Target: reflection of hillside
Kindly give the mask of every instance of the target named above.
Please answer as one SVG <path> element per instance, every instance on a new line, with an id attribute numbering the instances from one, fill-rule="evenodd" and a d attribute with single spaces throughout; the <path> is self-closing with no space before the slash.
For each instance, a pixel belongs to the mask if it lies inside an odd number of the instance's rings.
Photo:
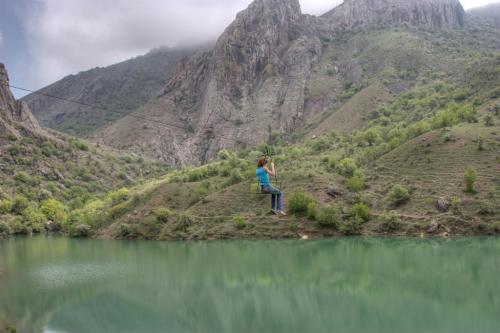
<path id="1" fill-rule="evenodd" d="M 90 263 L 111 268 L 107 275 L 94 278 L 85 275 L 87 282 L 76 278 L 75 283 L 44 288 L 40 280 L 24 278 L 0 286 L 0 308 L 34 328 L 48 326 L 56 331 L 89 332 L 105 331 L 109 332 L 218 331 L 276 331 L 364 331 L 383 332 L 388 326 L 400 332 L 414 328 L 416 332 L 434 330 L 447 332 L 449 327 L 461 327 L 465 331 L 477 331 L 478 325 L 486 332 L 497 326 L 500 296 L 495 293 L 500 266 L 492 252 L 498 252 L 500 241 L 495 239 L 429 240 L 342 239 L 318 242 L 248 242 L 168 243 L 76 242 L 78 250 L 70 250 L 66 258 L 59 257 L 59 252 L 46 252 L 47 256 L 38 263 L 30 263 L 27 257 L 12 257 L 7 267 L 25 266 L 41 267 L 61 260 L 85 268 Z M 36 240 L 21 240 L 25 246 Z"/>

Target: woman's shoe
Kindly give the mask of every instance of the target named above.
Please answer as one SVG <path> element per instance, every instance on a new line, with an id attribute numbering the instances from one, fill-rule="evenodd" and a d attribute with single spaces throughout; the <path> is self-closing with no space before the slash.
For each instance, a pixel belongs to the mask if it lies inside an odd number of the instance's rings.
<path id="1" fill-rule="evenodd" d="M 280 210 L 282 211 L 278 211 L 277 214 L 282 216 L 286 216 L 287 215 L 284 211 Z"/>
<path id="2" fill-rule="evenodd" d="M 274 215 L 278 215 L 278 211 L 274 210 L 271 210 L 270 213 Z"/>

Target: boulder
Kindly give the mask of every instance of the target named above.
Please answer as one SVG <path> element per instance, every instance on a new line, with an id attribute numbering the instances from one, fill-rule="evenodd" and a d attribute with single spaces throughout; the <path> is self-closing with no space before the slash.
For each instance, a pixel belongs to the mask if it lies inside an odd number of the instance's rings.
<path id="1" fill-rule="evenodd" d="M 342 196 L 342 193 L 338 187 L 334 185 L 333 185 L 328 188 L 326 193 L 330 196 L 334 198 L 336 198 Z"/>
<path id="2" fill-rule="evenodd" d="M 451 202 L 447 199 L 443 197 L 441 197 L 437 199 L 436 207 L 438 210 L 439 211 L 443 213 L 448 212 L 451 206 Z"/>

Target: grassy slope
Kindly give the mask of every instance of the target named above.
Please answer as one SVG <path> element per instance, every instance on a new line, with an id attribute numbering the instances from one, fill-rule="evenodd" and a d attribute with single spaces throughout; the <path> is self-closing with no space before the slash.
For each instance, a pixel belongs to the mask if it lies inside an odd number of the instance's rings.
<path id="1" fill-rule="evenodd" d="M 71 210 L 78 209 L 97 197 L 102 196 L 114 189 L 126 186 L 132 186 L 149 179 L 157 177 L 169 170 L 166 166 L 156 162 L 152 162 L 128 155 L 124 155 L 105 149 L 95 147 L 83 141 L 55 132 L 48 135 L 43 134 L 30 136 L 26 136 L 19 140 L 12 138 L 0 143 L 0 222 L 8 222 L 11 226 L 13 231 L 21 233 L 28 233 L 32 230 L 41 231 L 44 223 L 51 218 L 41 215 L 41 204 L 48 199 L 54 199 L 61 203 L 64 215 L 68 215 Z"/>
<path id="2" fill-rule="evenodd" d="M 334 204 L 340 206 L 345 213 L 358 201 L 366 202 L 372 208 L 372 219 L 357 233 L 369 235 L 386 233 L 381 216 L 391 210 L 396 210 L 402 222 L 398 229 L 390 232 L 391 234 L 412 235 L 443 233 L 458 234 L 482 234 L 500 231 L 498 223 L 500 171 L 498 165 L 500 159 L 499 140 L 500 127 L 486 127 L 480 124 L 467 123 L 426 133 L 381 156 L 370 166 L 364 166 L 367 176 L 367 187 L 359 193 L 348 190 L 345 185 L 346 179 L 325 163 L 324 158 L 329 157 L 333 160 L 346 155 L 340 145 L 319 153 L 308 148 L 296 148 L 299 155 L 285 151 L 279 169 L 285 171 L 280 175 L 287 200 L 295 190 L 304 190 L 312 195 L 321 204 Z M 343 234 L 340 228 L 325 228 L 318 226 L 316 222 L 303 216 L 292 216 L 280 218 L 269 215 L 269 197 L 256 195 L 252 186 L 255 182 L 251 179 L 219 190 L 211 191 L 197 202 L 189 203 L 191 194 L 204 182 L 173 183 L 166 181 L 156 185 L 151 195 L 146 196 L 138 209 L 133 209 L 100 232 L 101 237 L 125 237 L 120 232 L 120 224 L 139 225 L 137 234 L 130 234 L 124 238 L 143 237 L 144 223 L 153 219 L 154 209 L 168 206 L 174 213 L 187 214 L 192 218 L 192 223 L 183 230 L 179 230 L 175 216 L 149 238 L 158 239 L 295 238 L 305 234 L 315 238 Z M 403 184 L 413 191 L 411 201 L 395 209 L 383 201 L 392 184 Z M 465 194 L 463 176 L 467 166 L 474 166 L 478 171 L 477 194 Z M 461 199 L 458 208 L 443 214 L 436 209 L 436 201 L 440 197 Z M 330 198 L 325 191 L 333 183 L 343 192 L 343 197 L 336 199 Z M 496 213 L 484 216 L 479 213 L 482 204 L 489 204 Z M 221 176 L 204 180 L 215 186 L 227 180 Z M 476 140 L 480 133 L 484 138 L 484 150 L 479 152 Z M 243 216 L 247 224 L 243 227 L 236 226 L 235 215 Z M 343 223 L 348 223 L 348 217 L 344 214 Z M 436 225 L 437 229 L 429 230 Z"/>
<path id="3" fill-rule="evenodd" d="M 168 239 L 261 238 L 287 238 L 305 234 L 315 237 L 343 234 L 405 234 L 418 235 L 422 233 L 482 234 L 500 231 L 498 215 L 499 189 L 499 117 L 495 118 L 496 127 L 484 126 L 484 118 L 499 102 L 500 58 L 492 42 L 500 39 L 499 31 L 487 30 L 479 34 L 476 26 L 470 26 L 462 31 L 436 32 L 399 28 L 359 31 L 326 43 L 327 50 L 309 83 L 308 92 L 313 104 L 326 105 L 324 113 L 312 118 L 310 123 L 320 124 L 312 133 L 326 135 L 292 146 L 278 148 L 281 155 L 278 160 L 287 200 L 297 189 L 312 194 L 319 206 L 332 204 L 339 207 L 342 212 L 340 220 L 335 227 L 321 228 L 314 220 L 301 215 L 278 218 L 269 214 L 269 197 L 256 195 L 252 165 L 258 152 L 242 153 L 243 160 L 216 162 L 213 167 L 227 169 L 233 162 L 243 175 L 243 180 L 232 186 L 226 186 L 230 173 L 190 180 L 193 170 L 184 170 L 179 173 L 167 175 L 162 181 L 150 185 L 146 195 L 143 188 L 134 189 L 131 193 L 141 193 L 118 217 L 109 219 L 98 233 L 98 237 Z M 365 186 L 359 191 L 347 189 L 348 177 L 339 174 L 338 165 L 343 158 L 353 158 L 365 175 Z M 402 184 L 411 190 L 411 200 L 400 207 L 393 207 L 384 200 L 393 184 Z M 344 79 L 352 82 L 343 86 L 337 75 L 324 75 L 327 70 L 335 70 L 335 66 L 345 64 L 348 57 L 362 68 L 360 72 Z M 371 221 L 358 227 L 353 227 L 348 212 L 355 204 L 365 202 L 371 209 Z M 475 195 L 464 193 L 464 173 L 468 166 L 474 166 L 478 173 Z M 172 213 L 167 223 L 155 223 L 154 210 L 169 207 Z M 435 207 L 439 196 L 455 202 L 455 207 L 441 214 Z M 400 221 L 393 229 L 386 227 L 387 214 L 394 209 Z M 332 199 L 325 193 L 332 184 L 343 192 L 342 198 Z M 366 143 L 366 129 L 376 134 L 373 144 Z M 478 150 L 478 136 L 483 140 L 484 151 Z M 235 224 L 242 217 L 246 223 Z M 329 134 L 336 129 L 342 134 Z M 342 119 L 347 121 L 337 129 Z M 341 131 L 347 125 L 350 131 Z"/>

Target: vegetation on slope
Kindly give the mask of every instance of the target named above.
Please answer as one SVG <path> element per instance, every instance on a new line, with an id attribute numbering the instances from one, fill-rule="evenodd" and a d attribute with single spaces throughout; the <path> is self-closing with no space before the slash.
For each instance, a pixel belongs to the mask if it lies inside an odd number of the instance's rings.
<path id="1" fill-rule="evenodd" d="M 71 212 L 85 206 L 96 196 L 101 196 L 115 188 L 137 184 L 147 179 L 157 177 L 169 170 L 166 166 L 159 163 L 146 161 L 141 158 L 125 155 L 120 155 L 92 146 L 81 140 L 54 133 L 52 137 L 40 136 L 25 136 L 21 139 L 10 138 L 0 146 L 0 234 L 29 234 L 33 232 L 43 232 L 47 228 L 58 231 L 67 222 Z"/>
<path id="2" fill-rule="evenodd" d="M 439 82 L 420 86 L 401 96 L 372 116 L 369 127 L 345 136 L 332 132 L 297 145 L 276 144 L 276 161 L 287 200 L 289 218 L 279 218 L 269 214 L 269 197 L 257 194 L 254 162 L 261 153 L 257 151 L 241 151 L 237 154 L 221 150 L 218 159 L 205 166 L 174 171 L 159 180 L 134 187 L 111 192 L 71 212 L 64 227 L 70 231 L 82 224 L 90 226 L 85 233 L 72 232 L 76 235 L 93 235 L 104 238 L 147 239 L 295 238 L 304 235 L 315 237 L 338 235 L 408 235 L 435 234 L 446 235 L 499 233 L 500 229 L 498 218 L 500 173 L 497 167 L 499 162 L 500 102 L 494 88 L 477 94 L 464 94 L 462 89 Z M 472 191 L 468 190 L 468 170 L 473 170 Z"/>
<path id="3" fill-rule="evenodd" d="M 370 234 L 485 234 L 498 232 L 499 160 L 500 58 L 491 43 L 499 38 L 497 30 L 478 34 L 472 25 L 461 31 L 432 31 L 382 27 L 368 31 L 361 30 L 339 34 L 335 40 L 324 41 L 326 52 L 316 73 L 335 69 L 335 64 L 347 64 L 340 59 L 352 56 L 353 66 L 339 70 L 345 75 L 343 83 L 324 73 L 311 80 L 308 91 L 310 100 L 330 99 L 326 112 L 308 122 L 305 132 L 295 135 L 293 145 L 280 133 L 273 133 L 271 143 L 276 147 L 279 176 L 286 194 L 289 217 L 280 219 L 269 214 L 269 197 L 256 194 L 255 160 L 262 152 L 247 150 L 233 152 L 221 151 L 217 160 L 199 168 L 187 168 L 171 172 L 157 180 L 136 185 L 135 180 L 144 178 L 147 173 L 142 161 L 132 158 L 120 160 L 110 159 L 102 166 L 86 152 L 87 146 L 73 140 L 55 149 L 41 141 L 36 148 L 28 142 L 14 142 L 5 148 L 3 173 L 14 177 L 6 182 L 0 205 L 4 219 L 0 232 L 28 233 L 50 219 L 64 232 L 72 235 L 120 238 L 173 239 L 258 238 Z M 348 131 L 333 132 L 328 120 L 340 112 L 345 119 L 351 112 L 358 112 Z M 46 161 L 56 153 L 59 163 L 53 167 Z M 43 193 L 32 193 L 38 183 L 45 187 Z M 385 94 L 377 100 L 377 91 Z M 376 99 L 372 105 L 364 99 Z M 349 72 L 350 67 L 361 70 Z M 313 132 L 319 124 L 321 131 Z"/>

